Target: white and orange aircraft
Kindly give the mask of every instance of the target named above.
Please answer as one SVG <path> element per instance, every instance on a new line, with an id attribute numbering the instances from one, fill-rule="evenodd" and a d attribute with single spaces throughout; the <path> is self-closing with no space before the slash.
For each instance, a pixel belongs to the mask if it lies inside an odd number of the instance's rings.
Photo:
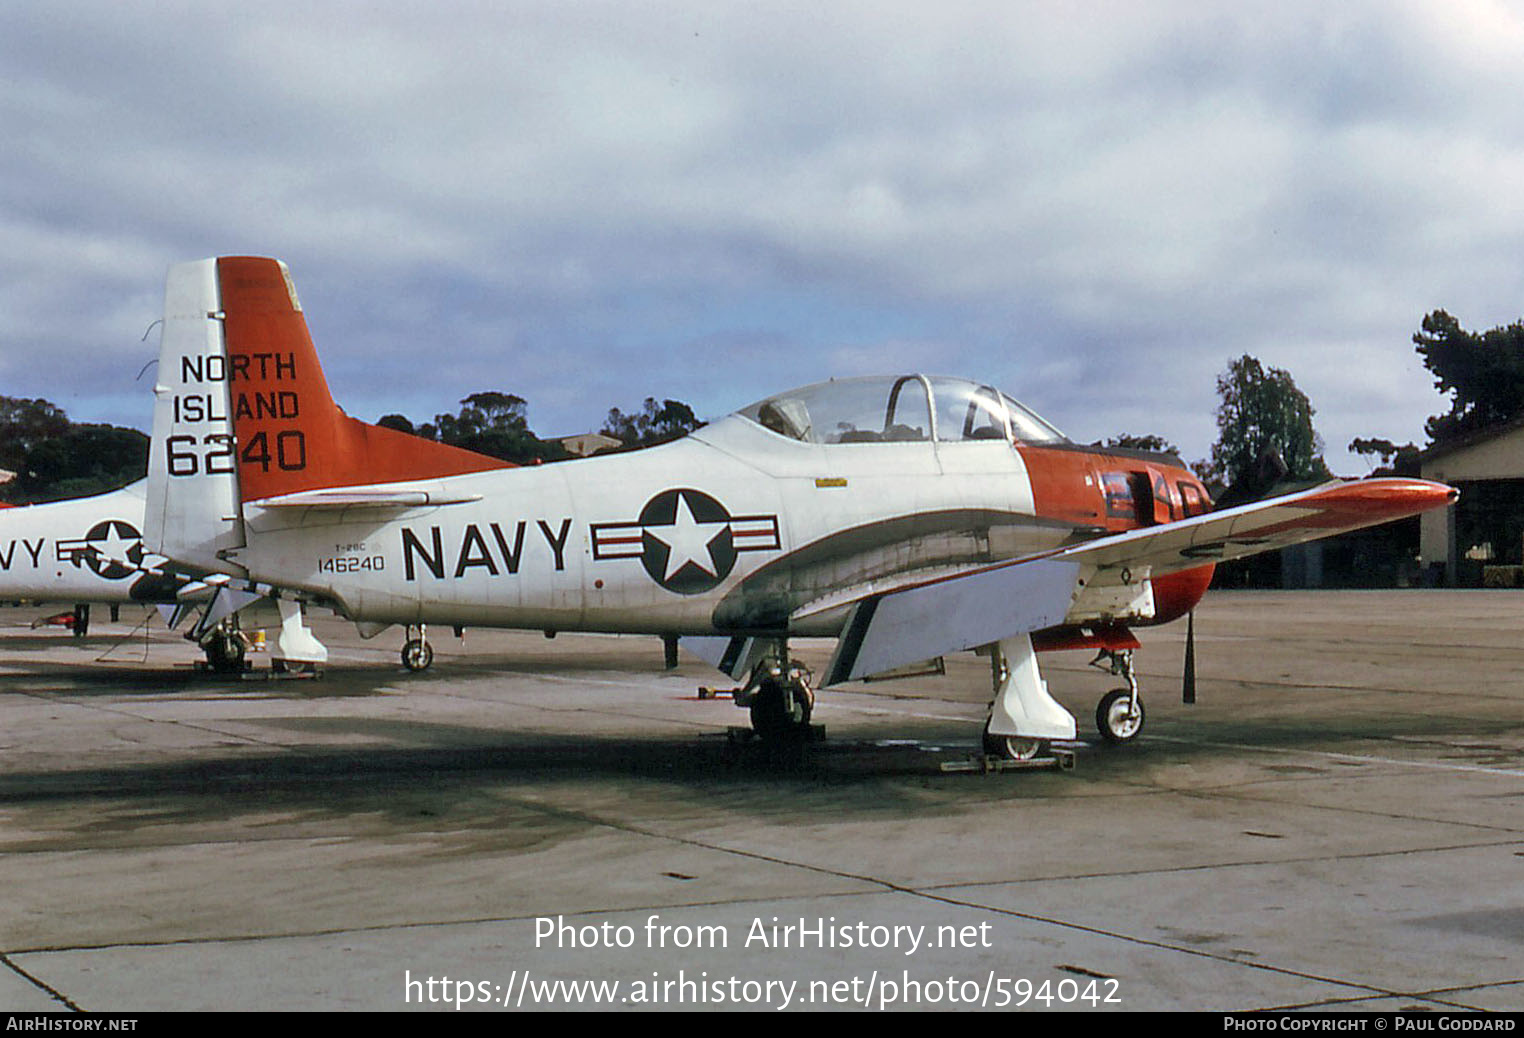
<path id="1" fill-rule="evenodd" d="M 791 637 L 836 637 L 825 687 L 971 648 L 991 656 L 994 695 L 984 733 L 987 752 L 1020 759 L 1076 734 L 1076 719 L 1049 695 L 1036 659 L 1044 649 L 1099 648 L 1127 683 L 1101 700 L 1096 719 L 1105 738 L 1122 743 L 1137 736 L 1145 716 L 1131 667 L 1132 627 L 1186 616 L 1207 589 L 1214 563 L 1407 516 L 1454 501 L 1453 488 L 1410 478 L 1338 483 L 1215 512 L 1201 483 L 1173 457 L 1078 446 L 1012 398 L 981 382 L 913 374 L 829 381 L 768 397 L 665 446 L 524 468 L 350 418 L 332 401 L 287 267 L 272 259 L 239 257 L 179 264 L 168 273 L 144 542 L 194 575 L 224 574 L 253 594 L 272 592 L 280 599 L 286 639 L 322 654 L 301 620 L 300 602 L 329 606 L 370 634 L 396 623 L 408 628 L 403 663 L 420 670 L 432 660 L 424 624 L 677 635 L 746 684 L 737 697 L 764 738 L 786 738 L 806 728 L 814 700 L 810 674 L 788 654 Z"/>
<path id="2" fill-rule="evenodd" d="M 248 607 L 252 601 L 234 589 L 218 590 L 232 579 L 222 574 L 208 574 L 205 580 L 194 579 L 166 565 L 166 559 L 147 550 L 142 541 L 148 480 L 144 479 L 114 491 L 76 499 L 0 508 L 0 601 L 71 604 L 70 624 L 78 637 L 88 633 L 91 605 L 111 606 L 113 618 L 121 605 L 158 605 L 171 627 L 195 613 L 186 636 L 200 645 L 212 669 L 224 672 L 242 671 L 247 643 L 231 614 L 239 607 Z M 288 660 L 277 647 L 274 658 L 299 666 L 312 660 L 298 650 Z"/>
<path id="3" fill-rule="evenodd" d="M 113 492 L 76 499 L 0 509 L 0 600 L 76 604 L 75 631 L 83 635 L 88 624 L 88 604 L 173 603 L 188 582 L 183 578 L 156 568 L 162 561 L 144 550 L 140 534 L 145 508 L 146 481 L 141 480 Z"/>

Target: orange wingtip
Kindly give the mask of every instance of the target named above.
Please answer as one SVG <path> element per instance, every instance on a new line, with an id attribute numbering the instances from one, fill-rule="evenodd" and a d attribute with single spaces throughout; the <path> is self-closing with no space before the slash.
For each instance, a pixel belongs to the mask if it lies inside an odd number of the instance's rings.
<path id="1" fill-rule="evenodd" d="M 1454 503 L 1459 498 L 1459 491 L 1447 485 L 1415 478 L 1384 477 L 1349 482 L 1289 495 L 1284 499 L 1270 499 L 1260 504 L 1273 505 L 1284 503 L 1287 508 L 1306 509 L 1312 512 L 1258 529 L 1256 533 L 1263 536 L 1296 529 L 1309 530 L 1324 529 L 1330 532 L 1365 527 L 1415 515 Z"/>
<path id="2" fill-rule="evenodd" d="M 1308 501 L 1338 512 L 1354 512 L 1365 515 L 1393 518 L 1412 515 L 1454 503 L 1459 498 L 1459 490 L 1448 485 L 1417 478 L 1383 477 L 1346 483 L 1312 495 Z"/>

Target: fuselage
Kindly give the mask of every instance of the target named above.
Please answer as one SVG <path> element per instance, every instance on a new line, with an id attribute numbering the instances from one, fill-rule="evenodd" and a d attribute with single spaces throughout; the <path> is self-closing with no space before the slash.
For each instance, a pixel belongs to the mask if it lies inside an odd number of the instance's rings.
<path id="1" fill-rule="evenodd" d="M 0 601 L 64 602 L 174 602 L 188 582 L 157 569 L 164 560 L 144 550 L 142 537 L 146 479 L 107 493 L 0 510 Z"/>
<path id="2" fill-rule="evenodd" d="M 1059 439 L 1044 443 L 931 434 L 921 426 L 919 438 L 846 437 L 830 442 L 784 434 L 757 420 L 755 408 L 725 417 L 676 442 L 643 450 L 559 463 L 398 484 L 464 503 L 401 510 L 355 507 L 344 511 L 243 507 L 249 545 L 229 557 L 246 571 L 329 600 L 344 614 L 368 621 L 673 634 L 835 635 L 850 598 L 975 565 L 1043 552 L 1100 535 L 1202 513 L 1211 506 L 1197 479 L 1164 456 L 1077 447 Z M 1072 621 L 1160 622 L 1180 615 L 1198 600 L 1211 573 L 1209 567 L 1158 579 L 1147 607 L 1078 598 Z"/>
<path id="3" fill-rule="evenodd" d="M 156 560 L 146 554 L 141 539 L 145 509 L 145 481 L 139 481 L 119 490 L 90 497 L 0 510 L 0 599 L 45 602 L 123 603 L 132 601 L 173 602 L 185 581 L 152 569 Z"/>

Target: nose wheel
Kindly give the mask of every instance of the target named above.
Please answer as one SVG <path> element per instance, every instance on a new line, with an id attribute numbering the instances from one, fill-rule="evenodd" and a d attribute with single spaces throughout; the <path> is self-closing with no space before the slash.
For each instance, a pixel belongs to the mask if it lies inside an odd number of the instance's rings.
<path id="1" fill-rule="evenodd" d="M 1116 745 L 1122 745 L 1134 740 L 1143 728 L 1145 717 L 1143 703 L 1134 690 L 1120 687 L 1109 692 L 1101 699 L 1096 712 L 1096 722 L 1099 733 L 1106 741 Z"/>
<path id="2" fill-rule="evenodd" d="M 1128 683 L 1126 687 L 1111 690 L 1102 697 L 1096 711 L 1096 726 L 1102 738 L 1114 745 L 1124 745 L 1134 740 L 1144 727 L 1145 713 L 1133 666 L 1131 650 L 1112 651 L 1103 649 L 1091 664 L 1121 677 Z"/>

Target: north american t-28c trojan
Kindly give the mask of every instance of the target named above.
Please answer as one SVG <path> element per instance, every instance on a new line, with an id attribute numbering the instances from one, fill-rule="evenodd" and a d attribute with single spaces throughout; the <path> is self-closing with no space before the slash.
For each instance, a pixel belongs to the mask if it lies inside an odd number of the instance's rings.
<path id="1" fill-rule="evenodd" d="M 990 656 L 994 696 L 984 731 L 986 752 L 1021 759 L 1077 732 L 1075 718 L 1049 695 L 1036 663 L 1040 650 L 1101 649 L 1127 683 L 1100 701 L 1096 721 L 1107 740 L 1135 738 L 1144 716 L 1131 665 L 1133 627 L 1185 617 L 1207 589 L 1215 563 L 1406 516 L 1453 501 L 1451 487 L 1409 478 L 1337 483 L 1216 512 L 1199 480 L 1169 456 L 1077 446 L 1010 396 L 979 382 L 914 374 L 834 380 L 768 397 L 664 446 L 549 465 L 520 467 L 348 417 L 330 397 L 289 271 L 277 260 L 236 256 L 176 265 L 168 275 L 150 466 L 146 543 L 195 574 L 222 573 L 279 598 L 289 642 L 309 641 L 297 602 L 327 605 L 371 634 L 397 623 L 408 629 L 403 661 L 414 670 L 429 665 L 426 624 L 678 635 L 746 685 L 738 695 L 759 735 L 783 740 L 807 728 L 815 695 L 809 672 L 789 655 L 789 638 L 826 635 L 838 640 L 822 686 L 864 678 L 965 649 Z"/>
<path id="2" fill-rule="evenodd" d="M 262 626 L 272 619 L 269 600 L 242 594 L 228 575 L 211 573 L 203 579 L 191 578 L 145 548 L 140 530 L 144 525 L 147 479 L 141 479 L 117 490 L 91 496 L 29 505 L 0 507 L 0 601 L 72 604 L 72 611 L 46 622 L 65 622 L 81 637 L 89 632 L 91 605 L 107 605 L 114 621 L 121 605 L 156 605 L 171 628 L 194 615 L 185 636 L 201 646 L 210 669 L 223 673 L 242 673 L 248 642 L 244 635 L 252 620 Z M 314 659 L 301 643 L 288 655 L 278 643 L 271 662 L 280 667 L 303 667 Z"/>
<path id="3" fill-rule="evenodd" d="M 121 489 L 89 497 L 0 509 L 0 600 L 74 604 L 71 622 L 77 635 L 88 631 L 90 603 L 115 607 L 131 603 L 175 603 L 211 593 L 206 586 L 160 569 L 164 560 L 145 552 L 141 538 L 147 481 L 140 480 Z"/>

